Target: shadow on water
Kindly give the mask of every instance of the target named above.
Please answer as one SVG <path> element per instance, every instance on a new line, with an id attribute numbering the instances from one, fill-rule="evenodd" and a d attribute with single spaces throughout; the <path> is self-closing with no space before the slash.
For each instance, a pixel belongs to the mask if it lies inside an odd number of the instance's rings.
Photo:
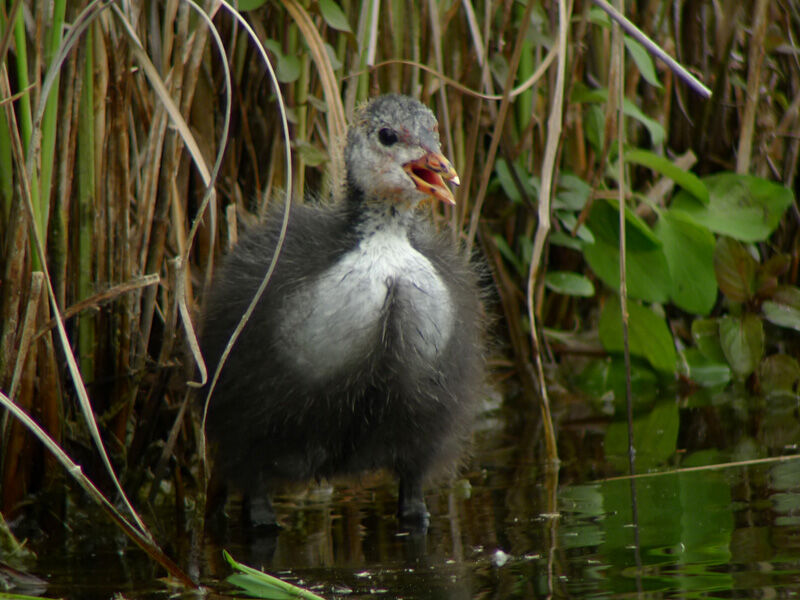
<path id="1" fill-rule="evenodd" d="M 672 598 L 711 597 L 790 597 L 800 589 L 800 460 L 744 464 L 740 466 L 644 476 L 634 480 L 638 522 L 633 523 L 630 479 L 602 479 L 614 471 L 615 456 L 604 456 L 604 447 L 613 446 L 609 424 L 565 414 L 559 439 L 563 461 L 556 493 L 557 514 L 552 513 L 542 465 L 537 455 L 541 444 L 539 427 L 500 409 L 487 413 L 463 479 L 447 489 L 432 489 L 426 499 L 433 518 L 427 535 L 399 535 L 395 518 L 396 495 L 391 478 L 374 476 L 356 485 L 317 488 L 301 495 L 277 497 L 275 507 L 283 528 L 275 535 L 254 535 L 231 519 L 226 528 L 203 544 L 203 554 L 194 566 L 207 586 L 220 592 L 236 593 L 222 581 L 232 572 L 221 556 L 224 547 L 240 562 L 265 570 L 326 597 L 432 599 L 575 597 L 606 598 L 641 594 Z M 31 571 L 48 582 L 47 596 L 75 598 L 107 598 L 118 592 L 129 598 L 173 598 L 174 591 L 158 578 L 164 574 L 88 506 L 72 532 L 36 546 L 39 558 Z M 685 468 L 794 453 L 800 430 L 796 398 L 760 409 L 756 435 L 751 414 L 746 421 L 719 407 L 679 411 L 681 434 L 667 463 Z M 190 563 L 187 536 L 179 536 L 166 548 L 184 564 Z M 662 428 L 668 428 L 669 413 L 657 414 Z"/>

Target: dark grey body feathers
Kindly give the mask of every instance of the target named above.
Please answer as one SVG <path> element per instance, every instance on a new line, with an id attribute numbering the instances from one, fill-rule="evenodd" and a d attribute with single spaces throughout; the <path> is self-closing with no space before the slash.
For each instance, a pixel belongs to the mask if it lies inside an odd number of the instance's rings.
<path id="1" fill-rule="evenodd" d="M 474 272 L 453 246 L 450 236 L 435 233 L 430 224 L 415 217 L 407 232 L 411 245 L 431 262 L 452 297 L 455 324 L 451 336 L 434 361 L 421 360 L 404 340 L 414 333 L 406 330 L 404 316 L 415 307 L 408 306 L 402 276 L 388 284 L 381 312 L 380 336 L 341 371 L 321 380 L 299 371 L 291 355 L 287 355 L 280 322 L 297 290 L 326 271 L 359 244 L 352 225 L 355 217 L 346 210 L 305 205 L 293 206 L 287 234 L 272 280 L 226 362 L 209 405 L 207 428 L 211 441 L 216 443 L 216 469 L 244 490 L 271 487 L 282 480 L 302 481 L 388 468 L 400 475 L 419 474 L 424 477 L 454 464 L 466 437 L 484 380 L 480 324 L 480 297 Z M 218 269 L 206 306 L 202 334 L 202 347 L 209 370 L 212 374 L 230 335 L 242 316 L 268 268 L 280 230 L 280 218 L 274 218 L 246 235 Z M 343 350 L 350 341 L 342 337 Z"/>

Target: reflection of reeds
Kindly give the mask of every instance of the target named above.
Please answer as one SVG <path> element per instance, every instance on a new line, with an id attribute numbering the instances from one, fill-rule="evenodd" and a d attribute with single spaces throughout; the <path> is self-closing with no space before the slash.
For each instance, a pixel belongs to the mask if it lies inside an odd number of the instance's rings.
<path id="1" fill-rule="evenodd" d="M 197 443 L 192 428 L 173 424 L 183 402 L 187 372 L 181 314 L 195 317 L 217 255 L 235 235 L 235 227 L 254 223 L 276 189 L 327 192 L 342 171 L 340 149 L 345 121 L 357 104 L 376 92 L 408 92 L 429 103 L 440 118 L 444 150 L 453 159 L 462 179 L 454 211 L 437 214 L 471 247 L 479 233 L 498 285 L 510 343 L 516 359 L 509 369 L 521 375 L 529 395 L 535 392 L 526 299 L 541 326 L 594 330 L 592 301 L 544 293 L 541 279 L 549 268 L 585 272 L 581 255 L 562 246 L 545 246 L 536 282 L 526 282 L 537 219 L 531 176 L 540 174 L 554 101 L 558 3 L 531 3 L 343 2 L 345 21 L 321 4 L 287 0 L 244 14 L 272 55 L 291 116 L 293 156 L 286 155 L 274 91 L 250 40 L 224 10 L 214 15 L 214 32 L 186 2 L 119 5 L 57 1 L 28 3 L 34 17 L 27 30 L 19 2 L 10 2 L 12 21 L 0 21 L 0 98 L 0 241 L 3 245 L 0 291 L 0 389 L 40 422 L 57 443 L 76 449 L 88 444 L 76 405 L 95 417 L 118 472 L 128 481 L 153 483 L 147 470 L 164 454 L 164 439 L 179 465 L 193 466 Z M 668 131 L 663 151 L 695 151 L 698 173 L 730 167 L 748 150 L 750 171 L 794 184 L 800 124 L 783 106 L 796 107 L 800 78 L 794 55 L 777 50 L 797 38 L 798 24 L 781 4 L 769 3 L 765 36 L 775 38 L 754 75 L 738 58 L 750 55 L 745 10 L 703 19 L 694 12 L 709 3 L 689 3 L 677 23 L 655 2 L 651 11 L 629 16 L 716 91 L 710 102 L 700 100 L 657 66 L 661 90 L 643 82 L 632 58 L 626 64 L 626 98 Z M 552 177 L 573 172 L 602 195 L 610 183 L 608 155 L 617 134 L 602 105 L 569 100 L 576 85 L 608 88 L 610 39 L 602 17 L 588 2 L 576 4 L 569 30 L 562 126 Z M 13 513 L 28 493 L 40 491 L 52 473 L 17 421 L 7 418 L 2 431 L 2 514 Z M 51 287 L 81 371 L 61 366 L 67 353 L 49 301 Z M 502 158 L 520 202 L 512 203 L 498 182 L 495 157 Z M 649 147 L 644 127 L 631 123 L 627 143 Z M 649 172 L 631 170 L 630 188 L 646 191 Z M 215 32 L 231 68 L 232 86 L 225 83 Z M 740 113 L 759 120 L 738 140 Z M 792 249 L 792 228 L 778 233 L 774 243 Z M 742 93 L 741 81 L 756 90 L 760 72 L 761 97 Z M 569 235 L 571 226 L 555 217 L 553 228 Z M 47 258 L 47 278 L 37 250 L 37 238 Z M 231 110 L 232 134 L 227 136 L 226 111 Z M 99 467 L 87 457 L 83 468 L 93 472 Z M 46 81 L 52 93 L 42 101 Z"/>

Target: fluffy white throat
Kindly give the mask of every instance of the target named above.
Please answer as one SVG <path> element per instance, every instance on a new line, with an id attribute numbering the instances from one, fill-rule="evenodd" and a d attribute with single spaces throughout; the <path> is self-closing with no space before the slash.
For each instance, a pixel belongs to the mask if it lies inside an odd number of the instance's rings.
<path id="1" fill-rule="evenodd" d="M 280 336 L 289 355 L 293 357 L 298 369 L 314 380 L 323 379 L 365 359 L 385 341 L 386 327 L 397 324 L 403 328 L 398 332 L 395 328 L 395 342 L 403 346 L 392 350 L 404 353 L 408 360 L 419 359 L 429 363 L 444 349 L 452 333 L 454 321 L 453 306 L 449 291 L 431 262 L 411 245 L 403 228 L 392 226 L 369 233 L 360 243 L 320 276 L 288 298 L 284 305 Z"/>

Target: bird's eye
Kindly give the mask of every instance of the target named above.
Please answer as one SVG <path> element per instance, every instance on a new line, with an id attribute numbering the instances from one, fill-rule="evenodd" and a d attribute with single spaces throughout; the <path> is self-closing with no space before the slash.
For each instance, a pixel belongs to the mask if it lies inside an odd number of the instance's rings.
<path id="1" fill-rule="evenodd" d="M 388 128 L 384 128 L 378 131 L 378 135 L 379 141 L 385 146 L 390 146 L 394 144 L 398 141 L 398 137 L 396 132 Z"/>

